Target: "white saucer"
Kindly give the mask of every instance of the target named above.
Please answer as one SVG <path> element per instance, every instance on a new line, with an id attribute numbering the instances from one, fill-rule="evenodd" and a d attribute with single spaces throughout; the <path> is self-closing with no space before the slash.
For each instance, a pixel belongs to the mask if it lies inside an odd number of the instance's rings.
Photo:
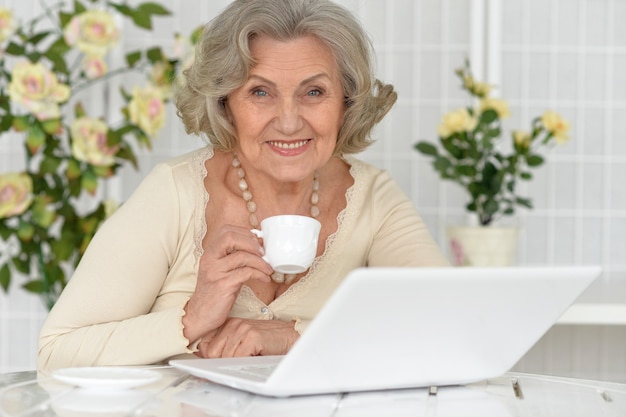
<path id="1" fill-rule="evenodd" d="M 81 413 L 92 412 L 101 415 L 108 413 L 128 413 L 142 403 L 148 400 L 151 396 L 150 392 L 130 389 L 122 390 L 112 389 L 98 390 L 91 388 L 77 388 L 69 393 L 52 399 L 51 404 L 59 415 L 66 415 L 71 412 Z"/>
<path id="2" fill-rule="evenodd" d="M 57 380 L 71 385 L 75 385 L 84 388 L 117 389 L 126 389 L 148 384 L 155 382 L 161 378 L 161 374 L 155 371 L 140 369 L 117 367 L 78 367 L 76 368 L 65 368 L 52 371 L 51 376 Z"/>

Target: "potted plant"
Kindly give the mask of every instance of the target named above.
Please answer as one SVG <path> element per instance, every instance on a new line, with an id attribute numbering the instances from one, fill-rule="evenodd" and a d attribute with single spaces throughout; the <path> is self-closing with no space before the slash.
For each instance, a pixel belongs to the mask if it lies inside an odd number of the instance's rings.
<path id="1" fill-rule="evenodd" d="M 23 142 L 25 157 L 23 169 L 17 172 L 0 172 L 0 286 L 7 292 L 14 276 L 26 276 L 23 288 L 40 296 L 48 308 L 53 305 L 97 229 L 116 204 L 104 200 L 98 190 L 104 181 L 114 177 L 119 169 L 127 165 L 137 167 L 136 151 L 138 147 L 148 147 L 165 122 L 165 106 L 176 69 L 185 62 L 185 56 L 167 57 L 158 46 L 127 53 L 125 63 L 118 68 L 107 69 L 107 55 L 120 39 L 120 29 L 115 14 L 122 16 L 137 27 L 150 30 L 153 16 L 169 15 L 169 11 L 156 3 L 147 2 L 131 6 L 126 3 L 102 0 L 55 2 L 53 6 L 41 0 L 43 14 L 27 22 L 18 22 L 10 9 L 0 7 L 0 136 L 20 137 Z M 123 103 L 118 114 L 90 114 L 90 109 L 81 104 L 82 99 L 101 92 L 92 88 L 110 79 L 131 72 L 145 76 L 143 84 L 119 89 Z"/>
<path id="2" fill-rule="evenodd" d="M 510 116 L 508 104 L 505 100 L 489 96 L 493 86 L 476 80 L 471 73 L 470 64 L 466 61 L 465 66 L 455 71 L 461 82 L 461 88 L 469 94 L 470 102 L 468 106 L 454 110 L 444 115 L 438 127 L 438 143 L 420 141 L 414 145 L 416 150 L 432 160 L 432 166 L 443 180 L 454 182 L 464 190 L 468 200 L 466 210 L 475 216 L 477 228 L 458 227 L 449 229 L 450 247 L 456 265 L 503 265 L 512 263 L 515 245 L 508 244 L 508 253 L 498 260 L 493 254 L 507 246 L 501 239 L 506 236 L 515 243 L 517 229 L 492 227 L 494 222 L 504 217 L 514 215 L 517 207 L 532 208 L 532 199 L 519 194 L 519 181 L 530 181 L 533 177 L 532 170 L 541 166 L 545 160 L 540 154 L 541 149 L 568 142 L 569 123 L 556 112 L 549 110 L 533 119 L 528 130 L 512 130 L 509 141 L 503 140 L 502 120 Z M 489 243 L 488 234 L 497 236 L 495 243 Z M 479 241 L 469 241 L 469 235 L 476 237 Z"/>

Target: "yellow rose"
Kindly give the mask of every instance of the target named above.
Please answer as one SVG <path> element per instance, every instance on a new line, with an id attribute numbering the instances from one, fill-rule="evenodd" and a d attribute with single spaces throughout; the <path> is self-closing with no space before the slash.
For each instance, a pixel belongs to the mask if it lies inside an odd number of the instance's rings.
<path id="1" fill-rule="evenodd" d="M 30 176 L 24 173 L 7 173 L 0 176 L 0 218 L 5 218 L 21 214 L 31 205 L 33 198 L 33 185 Z"/>
<path id="2" fill-rule="evenodd" d="M 512 134 L 514 143 L 517 149 L 529 149 L 532 139 L 530 133 L 520 130 L 516 130 L 512 132 Z"/>
<path id="3" fill-rule="evenodd" d="M 478 122 L 476 118 L 472 117 L 466 108 L 462 108 L 448 113 L 444 115 L 440 124 L 438 127 L 438 133 L 441 138 L 446 138 L 457 132 L 470 131 L 474 130 Z"/>
<path id="4" fill-rule="evenodd" d="M 120 33 L 112 15 L 104 11 L 98 10 L 91 10 L 74 16 L 64 29 L 64 37 L 68 45 L 72 46 L 76 45 L 79 50 L 89 55 L 102 56 L 106 54 L 108 50 L 115 46 L 119 38 Z"/>
<path id="5" fill-rule="evenodd" d="M 131 122 L 137 125 L 148 134 L 152 136 L 156 134 L 163 126 L 165 122 L 165 105 L 162 94 L 159 89 L 153 86 L 148 86 L 141 88 L 134 86 L 132 93 L 132 97 L 129 106 L 129 113 Z"/>
<path id="6" fill-rule="evenodd" d="M 83 60 L 82 64 L 83 70 L 88 79 L 96 79 L 102 77 L 107 71 L 107 65 L 105 61 L 99 56 L 93 55 L 87 55 Z"/>
<path id="7" fill-rule="evenodd" d="M 86 162 L 96 166 L 109 166 L 115 163 L 114 156 L 120 148 L 117 146 L 109 147 L 107 143 L 107 135 L 108 127 L 103 121 L 87 117 L 82 117 L 75 120 L 70 127 L 72 142 L 72 154 L 78 160 Z"/>
<path id="8" fill-rule="evenodd" d="M 13 12 L 9 9 L 4 8 L 0 8 L 0 42 L 3 42 L 8 39 L 13 35 L 17 28 L 17 23 L 13 16 Z"/>
<path id="9" fill-rule="evenodd" d="M 483 112 L 487 110 L 494 110 L 497 114 L 500 119 L 508 118 L 511 115 L 508 104 L 505 100 L 494 98 L 483 98 L 480 102 L 480 111 Z"/>
<path id="10" fill-rule="evenodd" d="M 541 122 L 544 127 L 548 132 L 552 133 L 554 138 L 557 143 L 561 144 L 566 143 L 569 139 L 567 134 L 570 128 L 569 122 L 564 119 L 557 113 L 553 111 L 549 110 L 544 113 L 541 118 Z"/>
<path id="11" fill-rule="evenodd" d="M 60 118 L 60 109 L 58 104 L 67 101 L 70 95 L 70 88 L 66 85 L 59 83 L 55 74 L 50 71 L 41 63 L 32 63 L 25 61 L 21 61 L 16 64 L 13 69 L 11 74 L 12 80 L 8 87 L 8 91 L 11 99 L 12 100 L 23 105 L 36 116 L 40 120 Z"/>

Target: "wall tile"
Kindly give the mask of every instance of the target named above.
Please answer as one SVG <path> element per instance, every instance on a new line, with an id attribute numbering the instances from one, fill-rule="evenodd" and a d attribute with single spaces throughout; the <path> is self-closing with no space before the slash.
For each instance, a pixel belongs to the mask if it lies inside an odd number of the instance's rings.
<path id="1" fill-rule="evenodd" d="M 505 123 L 506 129 L 529 126 L 530 120 L 550 107 L 559 111 L 573 123 L 570 143 L 547 151 L 547 164 L 533 171 L 534 181 L 520 184 L 520 193 L 533 199 L 535 210 L 520 209 L 517 221 L 523 225 L 519 251 L 521 264 L 582 263 L 602 264 L 607 272 L 584 294 L 584 302 L 623 302 L 626 298 L 626 265 L 623 248 L 626 237 L 626 162 L 626 122 L 626 25 L 626 2 L 613 0 L 502 0 L 502 53 L 489 57 L 503 65 L 497 93 L 510 101 L 513 117 Z M 396 86 L 401 100 L 372 136 L 379 140 L 361 156 L 368 161 L 389 170 L 415 202 L 428 227 L 445 251 L 445 229 L 448 224 L 464 224 L 468 217 L 463 209 L 466 197 L 456 185 L 440 181 L 429 161 L 413 150 L 413 143 L 421 139 L 436 140 L 436 129 L 443 112 L 468 104 L 454 73 L 470 51 L 470 10 L 473 3 L 465 0 L 342 0 L 364 23 L 378 51 L 378 76 Z M 626 337 L 621 329 L 570 329 L 560 326 L 550 333 L 524 360 L 525 369 L 604 376 L 617 373 L 626 380 L 623 348 Z M 0 294 L 0 372 L 33 368 L 38 330 L 45 313 L 38 299 L 15 288 L 8 295 Z M 186 32 L 216 15 L 230 0 L 162 0 L 174 12 L 173 16 L 155 19 L 155 32 L 128 29 L 123 38 L 125 49 L 132 50 L 157 43 L 167 50 L 173 46 L 173 32 Z M 187 135 L 171 109 L 166 127 L 155 142 L 153 152 L 140 151 L 140 170 L 124 169 L 122 178 L 110 191 L 126 199 L 155 163 L 202 146 L 200 139 Z M 23 155 L 21 138 L 4 134 L 0 140 L 0 170 L 19 170 Z M 0 0 L 0 5 L 15 7 L 19 16 L 39 15 L 41 2 L 34 0 Z M 136 75 L 113 81 L 128 87 L 138 80 Z M 104 101 L 94 94 L 91 105 Z"/>

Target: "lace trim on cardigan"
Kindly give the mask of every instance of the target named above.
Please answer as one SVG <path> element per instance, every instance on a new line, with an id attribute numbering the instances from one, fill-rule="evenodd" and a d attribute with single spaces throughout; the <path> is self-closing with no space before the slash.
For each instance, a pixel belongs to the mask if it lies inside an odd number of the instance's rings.
<path id="1" fill-rule="evenodd" d="M 199 190 L 202 197 L 196 200 L 196 206 L 194 212 L 195 237 L 194 242 L 194 256 L 197 264 L 204 253 L 202 242 L 206 234 L 207 229 L 206 216 L 206 208 L 210 198 L 209 194 L 204 185 L 204 181 L 207 176 L 206 161 L 212 158 L 214 154 L 214 150 L 210 145 L 198 151 L 192 158 L 191 165 L 192 176 L 196 184 L 195 188 Z"/>

